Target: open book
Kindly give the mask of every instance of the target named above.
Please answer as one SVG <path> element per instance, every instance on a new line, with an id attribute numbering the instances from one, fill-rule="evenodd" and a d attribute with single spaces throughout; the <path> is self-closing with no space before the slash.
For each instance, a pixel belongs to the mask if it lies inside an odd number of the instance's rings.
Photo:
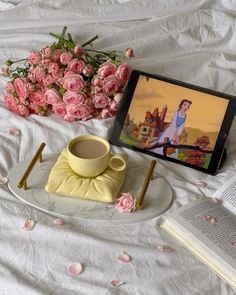
<path id="1" fill-rule="evenodd" d="M 232 288 L 236 289 L 236 175 L 218 189 L 212 198 L 204 197 L 182 207 L 170 214 L 163 220 L 161 227 L 169 233 L 185 246 L 189 250 L 199 258 L 229 284 Z"/>

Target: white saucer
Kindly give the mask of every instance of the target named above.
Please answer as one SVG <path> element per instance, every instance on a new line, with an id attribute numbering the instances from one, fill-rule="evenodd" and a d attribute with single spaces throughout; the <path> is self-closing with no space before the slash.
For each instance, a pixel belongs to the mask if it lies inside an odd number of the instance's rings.
<path id="1" fill-rule="evenodd" d="M 8 176 L 9 181 L 8 186 L 11 192 L 19 199 L 29 205 L 57 217 L 66 218 L 70 218 L 74 220 L 99 223 L 104 225 L 121 224 L 127 224 L 144 221 L 156 217 L 168 209 L 172 201 L 172 190 L 168 183 L 165 179 L 155 176 L 153 180 L 150 183 L 145 197 L 143 210 L 139 210 L 129 213 L 121 213 L 111 204 L 75 198 L 65 197 L 47 193 L 44 189 L 50 172 L 58 156 L 58 155 L 43 156 L 43 162 L 37 163 L 33 169 L 27 182 L 28 188 L 27 190 L 19 189 L 17 185 L 29 163 L 32 160 L 28 160 L 20 162 L 9 171 Z M 123 192 L 132 191 L 132 195 L 139 195 L 145 175 L 142 178 L 137 171 L 137 166 L 131 164 L 130 167 L 128 165 L 127 178 L 121 190 Z M 135 184 L 132 188 L 132 177 L 136 176 Z"/>

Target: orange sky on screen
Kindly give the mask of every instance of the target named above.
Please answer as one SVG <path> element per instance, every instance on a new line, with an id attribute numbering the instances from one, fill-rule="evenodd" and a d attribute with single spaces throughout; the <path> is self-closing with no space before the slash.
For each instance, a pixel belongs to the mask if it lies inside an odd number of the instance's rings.
<path id="1" fill-rule="evenodd" d="M 166 122 L 170 122 L 173 115 L 182 99 L 187 99 L 193 102 L 187 112 L 187 117 L 185 127 L 198 128 L 205 132 L 215 131 L 219 131 L 228 103 L 228 100 L 208 94 L 198 92 L 190 89 L 149 78 L 148 82 L 144 76 L 140 76 L 129 110 L 130 118 L 134 117 L 136 123 L 144 121 L 145 114 L 147 110 L 153 111 L 157 106 L 160 112 L 167 103 L 168 108 L 165 120 Z"/>

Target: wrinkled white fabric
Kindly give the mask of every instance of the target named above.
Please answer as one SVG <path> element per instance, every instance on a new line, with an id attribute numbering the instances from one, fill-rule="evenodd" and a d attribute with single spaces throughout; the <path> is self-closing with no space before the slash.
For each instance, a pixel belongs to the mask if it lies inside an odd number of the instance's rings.
<path id="1" fill-rule="evenodd" d="M 178 294 L 230 295 L 234 294 L 233 290 L 191 254 L 159 228 L 160 218 L 132 225 L 108 226 L 69 222 L 63 227 L 54 227 L 52 217 L 22 203 L 12 195 L 6 186 L 0 185 L 0 294 L 32 295 L 47 294 L 61 295 L 84 294 L 104 295 L 113 294 L 157 295 Z M 17 1 L 0 1 L 0 68 L 4 65 L 5 60 L 26 57 L 30 49 L 39 49 L 53 41 L 47 32 L 60 33 L 63 26 L 67 25 L 72 35 L 83 42 L 98 33 L 99 38 L 93 45 L 98 49 L 124 49 L 132 46 L 136 57 L 128 61 L 134 68 L 167 76 L 234 95 L 236 91 L 236 2 L 229 0 L 109 0 L 33 0 Z M 0 76 L 0 175 L 6 176 L 10 168 L 18 162 L 30 157 L 37 149 L 41 142 L 46 142 L 45 154 L 59 153 L 72 137 L 82 134 L 97 134 L 109 139 L 114 119 L 68 123 L 54 116 L 42 117 L 33 115 L 27 118 L 17 116 L 6 108 L 3 101 L 4 89 L 7 79 Z M 209 196 L 236 171 L 236 121 L 235 119 L 227 142 L 227 159 L 219 173 L 215 177 L 175 164 L 159 160 L 155 171 L 165 177 L 172 187 L 175 198 L 170 211 L 197 198 L 197 194 Z M 137 176 L 145 172 L 152 158 L 126 149 L 125 151 L 137 164 Z M 76 260 L 83 264 L 84 272 L 78 277 L 73 277 L 68 274 L 67 267 Z M 133 259 L 129 264 L 121 265 L 116 262 L 116 256 L 125 250 Z M 38 222 L 31 232 L 22 231 L 23 222 L 30 217 Z M 155 247 L 160 244 L 168 244 L 175 250 L 171 253 L 159 253 Z M 109 284 L 113 278 L 127 282 L 118 288 L 113 287 Z M 12 136 L 6 133 L 12 128 L 19 128 L 22 133 L 18 136 Z M 195 184 L 203 180 L 207 182 L 207 187 L 201 188 Z M 114 152 L 123 152 L 124 149 L 113 146 Z M 135 183 L 135 177 L 129 182 Z"/>

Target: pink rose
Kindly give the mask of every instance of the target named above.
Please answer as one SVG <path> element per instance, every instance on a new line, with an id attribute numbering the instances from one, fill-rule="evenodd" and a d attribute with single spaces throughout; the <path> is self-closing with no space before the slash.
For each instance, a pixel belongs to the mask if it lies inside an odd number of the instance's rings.
<path id="1" fill-rule="evenodd" d="M 127 48 L 125 52 L 125 56 L 129 58 L 134 57 L 134 54 L 133 49 L 129 48 Z"/>
<path id="2" fill-rule="evenodd" d="M 120 63 L 122 64 L 117 68 L 117 70 L 115 74 L 122 83 L 124 84 L 128 81 L 131 70 L 128 64 L 124 63 Z"/>
<path id="3" fill-rule="evenodd" d="M 102 86 L 103 84 L 103 83 L 102 79 L 101 79 L 96 76 L 92 81 L 92 85 L 96 87 L 97 86 Z"/>
<path id="4" fill-rule="evenodd" d="M 93 101 L 95 108 L 105 108 L 108 104 L 110 102 L 110 98 L 104 94 L 102 93 L 100 94 L 96 94 L 94 97 Z"/>
<path id="5" fill-rule="evenodd" d="M 60 96 L 59 92 L 55 89 L 51 88 L 53 89 L 49 89 L 45 92 L 44 97 L 45 95 L 45 102 L 49 104 L 54 105 L 59 103 L 62 102 L 61 96 Z"/>
<path id="6" fill-rule="evenodd" d="M 49 59 L 44 59 L 40 61 L 39 64 L 43 66 L 47 67 L 51 64 L 51 60 Z"/>
<path id="7" fill-rule="evenodd" d="M 19 100 L 11 95 L 9 93 L 5 98 L 5 103 L 8 108 L 9 109 L 14 112 L 17 112 L 17 107 Z"/>
<path id="8" fill-rule="evenodd" d="M 38 91 L 31 92 L 29 95 L 29 98 L 30 100 L 34 105 L 45 106 L 46 104 L 44 93 L 42 91 L 38 90 Z"/>
<path id="9" fill-rule="evenodd" d="M 18 104 L 16 112 L 20 115 L 26 117 L 28 116 L 30 112 L 29 111 L 28 107 L 22 104 Z"/>
<path id="10" fill-rule="evenodd" d="M 51 58 L 51 60 L 56 62 L 60 60 L 60 57 L 61 55 L 64 51 L 61 49 L 57 49 L 53 51 Z"/>
<path id="11" fill-rule="evenodd" d="M 82 57 L 80 56 L 84 55 L 85 51 L 83 47 L 82 47 L 78 44 L 77 44 L 74 49 L 74 52 L 78 57 Z"/>
<path id="12" fill-rule="evenodd" d="M 50 47 L 46 47 L 42 49 L 42 55 L 43 59 L 47 59 L 51 57 L 52 53 L 52 49 Z"/>
<path id="13" fill-rule="evenodd" d="M 66 106 L 67 112 L 68 115 L 75 118 L 85 120 L 90 119 L 92 116 L 92 109 L 91 107 L 86 105 L 81 104 L 79 105 L 68 105 Z"/>
<path id="14" fill-rule="evenodd" d="M 54 62 L 52 62 L 51 64 L 50 62 L 48 69 L 48 73 L 55 74 L 59 72 L 59 67 L 58 63 Z"/>
<path id="15" fill-rule="evenodd" d="M 12 83 L 10 82 L 9 81 L 6 85 L 6 89 L 5 87 L 6 91 L 7 92 L 5 93 L 10 94 L 15 91 L 15 89 Z"/>
<path id="16" fill-rule="evenodd" d="M 102 110 L 98 117 L 102 119 L 105 119 L 113 117 L 113 116 L 112 112 L 108 109 L 104 108 L 106 109 L 102 109 Z"/>
<path id="17" fill-rule="evenodd" d="M 71 74 L 67 76 L 66 79 L 63 79 L 63 88 L 67 89 L 71 91 L 78 91 L 82 89 L 84 85 L 84 81 L 81 75 L 77 74 Z"/>
<path id="18" fill-rule="evenodd" d="M 120 212 L 130 212 L 135 211 L 136 207 L 136 200 L 129 192 L 127 193 L 122 193 L 121 197 L 117 200 L 116 207 Z"/>
<path id="19" fill-rule="evenodd" d="M 63 118 L 65 118 L 63 119 L 69 122 L 73 122 L 77 120 L 76 119 L 73 115 L 67 114 L 65 114 Z"/>
<path id="20" fill-rule="evenodd" d="M 55 114 L 61 117 L 64 117 L 66 114 L 67 113 L 66 108 L 66 104 L 62 102 L 63 103 L 59 103 L 55 105 L 53 105 L 52 109 Z"/>
<path id="21" fill-rule="evenodd" d="M 60 68 L 59 71 L 55 73 L 52 73 L 52 75 L 55 79 L 55 83 L 59 85 L 61 85 L 60 80 L 61 80 L 63 76 L 63 72 Z"/>
<path id="22" fill-rule="evenodd" d="M 45 80 L 46 74 L 45 70 L 43 66 L 36 66 L 35 69 L 34 67 L 32 71 L 31 71 L 37 81 L 42 81 L 44 78 Z"/>
<path id="23" fill-rule="evenodd" d="M 80 60 L 75 58 L 71 60 L 68 65 L 68 70 L 75 72 L 73 73 L 78 73 L 78 74 L 82 73 L 82 72 L 86 65 L 84 61 L 82 60 Z"/>
<path id="24" fill-rule="evenodd" d="M 30 64 L 38 64 L 41 60 L 41 55 L 40 53 L 35 51 L 31 51 L 28 57 L 28 60 Z"/>
<path id="25" fill-rule="evenodd" d="M 85 98 L 83 94 L 74 92 L 72 91 L 67 91 L 63 96 L 63 101 L 67 104 L 80 104 L 84 102 Z"/>
<path id="26" fill-rule="evenodd" d="M 56 82 L 56 79 L 52 76 L 54 75 L 49 74 L 48 73 L 42 81 L 41 81 L 44 87 L 45 85 L 45 87 Z"/>
<path id="27" fill-rule="evenodd" d="M 27 85 L 24 79 L 20 78 L 16 78 L 14 81 L 14 87 L 20 101 L 23 102 L 24 102 L 27 97 L 28 94 Z"/>
<path id="28" fill-rule="evenodd" d="M 94 69 L 92 65 L 88 64 L 87 64 L 83 70 L 83 74 L 87 77 L 89 77 L 93 76 L 94 72 Z"/>
<path id="29" fill-rule="evenodd" d="M 109 96 L 120 91 L 121 86 L 122 86 L 120 82 L 116 76 L 115 75 L 111 75 L 111 76 L 106 77 L 103 82 L 103 89 L 104 93 L 108 95 Z"/>
<path id="30" fill-rule="evenodd" d="M 99 68 L 97 72 L 98 74 L 102 79 L 108 76 L 116 74 L 115 73 L 117 68 L 116 67 L 111 61 L 106 61 L 108 62 L 103 63 Z"/>
<path id="31" fill-rule="evenodd" d="M 60 56 L 60 60 L 61 64 L 66 65 L 72 60 L 73 56 L 70 52 L 64 52 L 66 53 L 62 53 Z"/>

